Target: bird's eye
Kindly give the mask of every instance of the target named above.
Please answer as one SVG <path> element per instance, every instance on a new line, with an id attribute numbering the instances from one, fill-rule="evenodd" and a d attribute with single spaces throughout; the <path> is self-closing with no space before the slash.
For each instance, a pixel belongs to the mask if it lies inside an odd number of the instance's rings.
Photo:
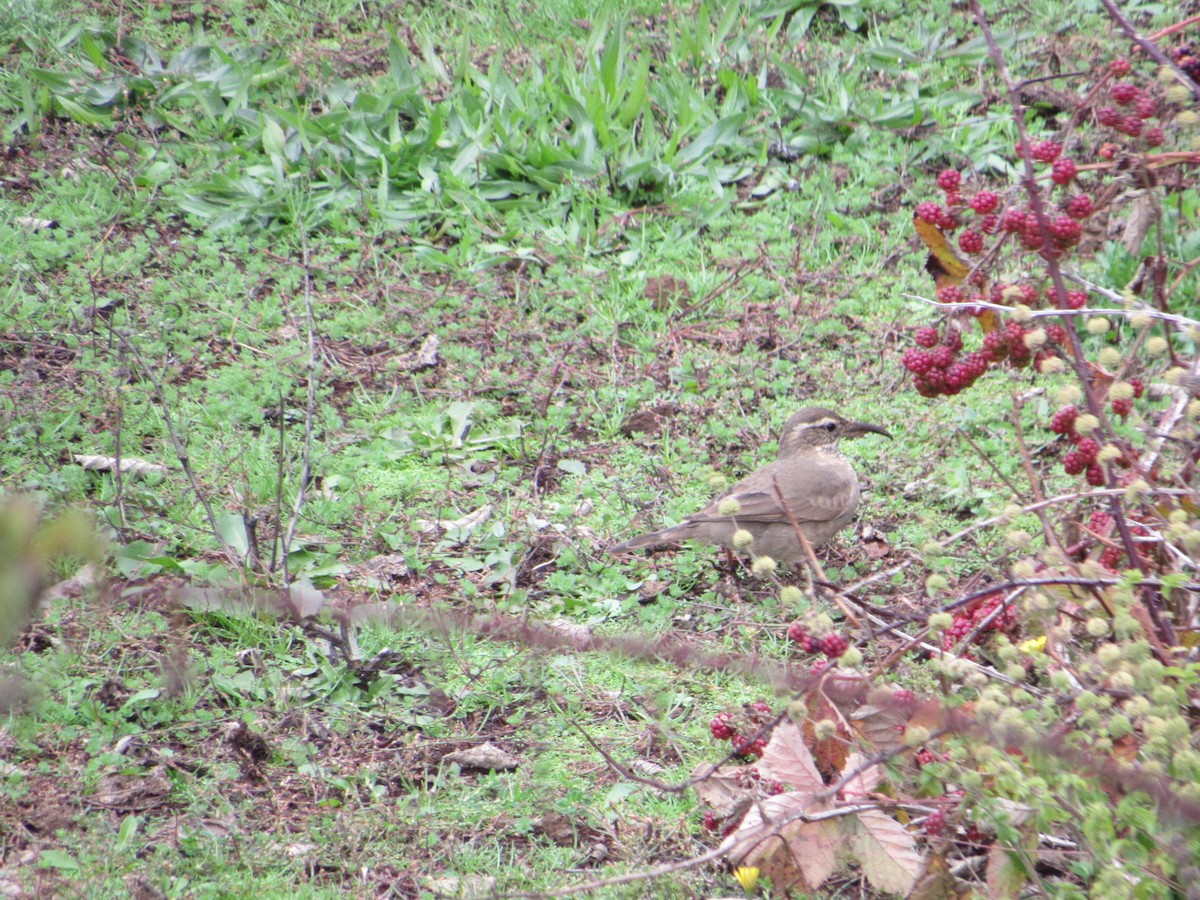
<path id="1" fill-rule="evenodd" d="M 822 426 L 826 431 L 831 433 L 835 431 L 837 427 L 836 423 L 832 422 L 827 422 Z"/>

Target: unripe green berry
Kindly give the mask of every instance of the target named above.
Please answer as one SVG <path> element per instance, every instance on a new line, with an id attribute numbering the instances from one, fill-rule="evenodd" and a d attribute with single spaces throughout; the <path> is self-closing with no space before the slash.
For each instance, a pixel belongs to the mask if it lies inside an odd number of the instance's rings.
<path id="1" fill-rule="evenodd" d="M 1133 399 L 1135 391 L 1133 385 L 1127 382 L 1117 382 L 1112 385 L 1109 390 L 1109 398 L 1113 400 L 1128 399 Z"/>
<path id="2" fill-rule="evenodd" d="M 1096 657 L 1098 662 L 1106 669 L 1110 669 L 1121 660 L 1121 650 L 1120 646 L 1114 643 L 1108 642 L 1098 646 L 1096 650 Z"/>
<path id="3" fill-rule="evenodd" d="M 780 592 L 780 598 L 783 605 L 790 609 L 797 609 L 803 604 L 805 599 L 803 591 L 798 587 L 791 585 L 787 585 L 782 588 Z"/>
<path id="4" fill-rule="evenodd" d="M 839 663 L 842 667 L 856 668 L 861 665 L 863 658 L 861 650 L 856 647 L 849 647 L 840 658 Z"/>
<path id="5" fill-rule="evenodd" d="M 1013 320 L 1022 324 L 1026 324 L 1032 320 L 1032 309 L 1028 306 L 1022 303 L 1017 303 L 1013 308 L 1011 314 Z M 1004 294 L 1007 294 L 1010 289 L 1006 289 Z"/>
<path id="6" fill-rule="evenodd" d="M 732 536 L 732 542 L 735 548 L 740 550 L 744 550 L 752 544 L 754 537 L 752 533 L 745 529 L 740 528 L 735 530 Z"/>
<path id="7" fill-rule="evenodd" d="M 1106 444 L 1100 450 L 1097 456 L 1097 461 L 1103 465 L 1113 462 L 1118 459 L 1123 455 L 1121 449 L 1112 444 Z"/>
<path id="8" fill-rule="evenodd" d="M 1034 562 L 1028 559 L 1023 559 L 1014 563 L 1010 570 L 1014 579 L 1019 580 L 1029 580 L 1034 578 L 1036 574 L 1036 568 Z"/>
<path id="9" fill-rule="evenodd" d="M 953 623 L 953 617 L 950 613 L 944 612 L 939 612 L 931 615 L 928 620 L 928 626 L 932 632 L 940 632 L 950 627 Z"/>
<path id="10" fill-rule="evenodd" d="M 1102 348 L 1098 356 L 1099 363 L 1106 368 L 1112 369 L 1120 366 L 1122 359 L 1121 352 L 1114 347 L 1107 346 Z"/>
<path id="11" fill-rule="evenodd" d="M 816 721 L 813 727 L 815 737 L 819 740 L 829 740 L 837 735 L 837 724 L 831 719 L 826 718 Z"/>
<path id="12" fill-rule="evenodd" d="M 1075 424 L 1076 431 L 1083 436 L 1090 436 L 1099 426 L 1099 420 L 1096 416 L 1089 414 L 1082 414 L 1077 417 Z"/>
<path id="13" fill-rule="evenodd" d="M 1140 696 L 1133 696 L 1123 704 L 1123 709 L 1125 714 L 1135 719 L 1145 715 L 1151 708 L 1151 704 L 1147 698 Z"/>
<path id="14" fill-rule="evenodd" d="M 1088 634 L 1093 637 L 1102 637 L 1108 634 L 1109 628 L 1109 623 L 1107 619 L 1099 617 L 1089 618 L 1086 624 L 1086 629 Z"/>
<path id="15" fill-rule="evenodd" d="M 1132 326 L 1138 329 L 1143 329 L 1149 327 L 1153 321 L 1153 317 L 1144 311 L 1139 311 L 1130 316 L 1129 320 Z"/>
<path id="16" fill-rule="evenodd" d="M 1109 320 L 1103 317 L 1094 317 L 1087 320 L 1086 328 L 1089 333 L 1095 335 L 1101 335 L 1107 333 L 1110 328 L 1110 324 Z"/>
<path id="17" fill-rule="evenodd" d="M 1183 128 L 1188 128 L 1196 125 L 1200 120 L 1200 115 L 1191 110 L 1183 110 L 1176 115 L 1174 120 L 1176 124 Z"/>
<path id="18" fill-rule="evenodd" d="M 1078 385 L 1070 384 L 1061 387 L 1056 393 L 1056 402 L 1060 405 L 1070 405 L 1079 401 L 1082 397 L 1082 390 Z"/>
<path id="19" fill-rule="evenodd" d="M 1023 336 L 1023 340 L 1027 348 L 1032 351 L 1040 350 L 1045 344 L 1047 340 L 1047 335 L 1045 329 L 1041 328 L 1037 328 L 1028 332 Z"/>
<path id="20" fill-rule="evenodd" d="M 1113 739 L 1119 739 L 1132 733 L 1133 727 L 1129 718 L 1125 714 L 1118 713 L 1110 717 L 1108 725 L 1108 735 Z"/>
<path id="21" fill-rule="evenodd" d="M 931 732 L 925 727 L 914 725 L 909 725 L 906 729 L 904 735 L 904 742 L 907 747 L 914 748 L 923 746 L 930 740 Z"/>
<path id="22" fill-rule="evenodd" d="M 722 473 L 714 471 L 707 476 L 707 483 L 710 489 L 714 491 L 723 491 L 726 487 L 728 483 L 726 476 Z"/>
<path id="23" fill-rule="evenodd" d="M 741 510 L 741 505 L 739 500 L 734 497 L 728 497 L 721 500 L 718 504 L 718 515 L 730 517 L 738 515 Z"/>
<path id="24" fill-rule="evenodd" d="M 1167 352 L 1169 348 L 1169 344 L 1166 338 L 1157 335 L 1148 338 L 1145 344 L 1145 351 L 1151 355 L 1161 355 Z"/>
<path id="25" fill-rule="evenodd" d="M 768 575 L 775 572 L 777 567 L 776 561 L 771 556 L 759 556 L 754 559 L 751 568 L 754 575 L 759 576 Z"/>
<path id="26" fill-rule="evenodd" d="M 937 574 L 933 574 L 928 577 L 925 584 L 927 593 L 931 595 L 948 589 L 949 585 L 948 581 L 943 575 Z"/>
<path id="27" fill-rule="evenodd" d="M 1053 375 L 1062 373 L 1067 370 L 1067 365 L 1065 361 L 1057 356 L 1048 356 L 1043 359 L 1039 365 L 1039 371 L 1044 375 Z"/>

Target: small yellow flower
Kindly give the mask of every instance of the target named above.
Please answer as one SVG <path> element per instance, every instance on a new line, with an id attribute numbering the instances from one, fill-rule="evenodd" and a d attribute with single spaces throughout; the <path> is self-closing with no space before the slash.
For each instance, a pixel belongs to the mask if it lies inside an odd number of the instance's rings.
<path id="1" fill-rule="evenodd" d="M 1043 653 L 1047 642 L 1047 636 L 1044 635 L 1025 641 L 1019 645 L 1019 649 L 1024 653 L 1031 655 Z"/>
<path id="2" fill-rule="evenodd" d="M 734 872 L 734 876 L 744 890 L 748 893 L 756 890 L 760 871 L 759 867 L 747 867 L 743 866 L 737 868 Z"/>

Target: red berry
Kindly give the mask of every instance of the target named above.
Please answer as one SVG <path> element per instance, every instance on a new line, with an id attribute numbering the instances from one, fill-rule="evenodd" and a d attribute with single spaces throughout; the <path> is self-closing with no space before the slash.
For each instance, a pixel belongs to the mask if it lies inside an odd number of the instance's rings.
<path id="1" fill-rule="evenodd" d="M 955 215 L 948 209 L 942 209 L 936 223 L 938 227 L 947 232 L 951 232 L 957 229 L 960 223 Z"/>
<path id="2" fill-rule="evenodd" d="M 1083 308 L 1087 304 L 1088 296 L 1085 291 L 1075 290 L 1067 291 L 1066 298 L 1066 304 L 1067 308 L 1074 310 Z"/>
<path id="3" fill-rule="evenodd" d="M 1116 144 L 1109 142 L 1101 145 L 1097 152 L 1102 159 L 1110 160 L 1114 158 L 1119 148 Z"/>
<path id="4" fill-rule="evenodd" d="M 916 696 L 911 690 L 905 689 L 897 689 L 893 692 L 892 699 L 900 708 L 910 708 L 916 705 Z"/>
<path id="5" fill-rule="evenodd" d="M 720 713 L 710 721 L 710 732 L 715 739 L 720 740 L 729 740 L 736 736 L 738 732 L 731 722 L 732 717 L 730 713 Z"/>
<path id="6" fill-rule="evenodd" d="M 760 699 L 752 702 L 747 705 L 747 714 L 750 719 L 760 724 L 771 720 L 775 714 L 770 705 L 765 701 Z"/>
<path id="7" fill-rule="evenodd" d="M 1010 208 L 1004 212 L 1000 220 L 1000 225 L 1001 229 L 1008 233 L 1018 233 L 1022 231 L 1025 226 L 1026 218 L 1026 213 L 1021 209 Z"/>
<path id="8" fill-rule="evenodd" d="M 704 813 L 703 822 L 703 827 L 709 831 L 716 831 L 719 827 L 720 823 L 713 811 L 709 810 Z"/>
<path id="9" fill-rule="evenodd" d="M 1062 346 L 1067 344 L 1067 334 L 1065 328 L 1061 325 L 1054 324 L 1046 326 L 1046 332 L 1048 341 Z"/>
<path id="10" fill-rule="evenodd" d="M 1140 95 L 1140 90 L 1133 84 L 1126 82 L 1116 82 L 1110 90 L 1110 94 L 1114 102 L 1123 106 L 1131 104 Z"/>
<path id="11" fill-rule="evenodd" d="M 984 241 L 982 235 L 975 231 L 968 229 L 963 231 L 958 240 L 959 246 L 964 253 L 971 254 L 976 254 L 982 252 L 984 248 Z"/>
<path id="12" fill-rule="evenodd" d="M 1133 388 L 1134 394 L 1134 398 L 1141 398 L 1144 391 L 1144 382 L 1139 378 L 1130 378 L 1128 381 Z"/>
<path id="13" fill-rule="evenodd" d="M 1000 222 L 1000 217 L 994 213 L 990 213 L 981 217 L 977 223 L 979 230 L 987 234 L 994 234 L 999 230 Z"/>
<path id="14" fill-rule="evenodd" d="M 966 297 L 965 293 L 961 287 L 957 285 L 951 284 L 938 288 L 935 295 L 938 301 L 942 303 L 960 303 L 965 301 Z"/>
<path id="15" fill-rule="evenodd" d="M 951 169 L 945 169 L 937 177 L 937 184 L 943 191 L 949 194 L 958 192 L 961 184 L 961 175 L 958 171 Z"/>
<path id="16" fill-rule="evenodd" d="M 1133 402 L 1132 398 L 1120 398 L 1112 400 L 1111 405 L 1113 413 L 1123 418 L 1127 416 L 1132 412 L 1133 406 Z"/>
<path id="17" fill-rule="evenodd" d="M 950 348 L 943 345 L 939 345 L 931 349 L 928 354 L 932 362 L 933 369 L 945 369 L 951 365 L 954 361 L 954 353 Z"/>
<path id="18" fill-rule="evenodd" d="M 934 368 L 932 359 L 929 353 L 915 348 L 907 348 L 902 357 L 902 365 L 915 375 L 924 375 Z M 801 637 L 796 637 L 790 629 L 789 634 L 793 641 L 800 643 L 803 637 L 803 629 L 801 629 Z M 795 629 L 798 623 L 793 623 L 792 629 Z"/>
<path id="19" fill-rule="evenodd" d="M 1116 58 L 1110 62 L 1109 67 L 1110 72 L 1116 77 L 1123 77 L 1129 73 L 1131 69 L 1130 63 L 1125 58 Z"/>
<path id="20" fill-rule="evenodd" d="M 1165 141 L 1165 135 L 1161 127 L 1154 127 L 1147 130 L 1145 134 L 1145 139 L 1148 146 L 1153 147 L 1161 146 Z"/>
<path id="21" fill-rule="evenodd" d="M 1070 158 L 1060 158 L 1055 160 L 1052 169 L 1051 178 L 1053 182 L 1059 185 L 1065 185 L 1070 183 L 1077 175 L 1077 168 L 1075 163 Z"/>
<path id="22" fill-rule="evenodd" d="M 927 201 L 918 204 L 915 211 L 915 215 L 919 218 L 931 224 L 938 224 L 942 216 L 943 212 L 939 204 Z"/>
<path id="23" fill-rule="evenodd" d="M 1072 450 L 1065 454 L 1063 458 L 1064 469 L 1068 475 L 1077 475 L 1083 472 L 1087 466 L 1086 460 L 1076 451 Z"/>
<path id="24" fill-rule="evenodd" d="M 963 365 L 967 368 L 971 375 L 973 381 L 985 374 L 989 365 L 989 358 L 982 352 L 973 352 L 966 355 L 963 361 Z"/>
<path id="25" fill-rule="evenodd" d="M 735 755 L 746 757 L 761 757 L 763 751 L 767 743 L 762 739 L 753 739 L 747 735 L 735 735 L 732 739 L 732 748 Z"/>
<path id="26" fill-rule="evenodd" d="M 1119 130 L 1128 135 L 1135 138 L 1140 136 L 1143 130 L 1143 120 L 1135 115 L 1124 117 L 1118 127 Z"/>
<path id="27" fill-rule="evenodd" d="M 946 826 L 946 819 L 944 811 L 937 810 L 926 817 L 923 824 L 923 828 L 926 834 L 931 837 L 938 837 L 942 835 Z"/>
<path id="28" fill-rule="evenodd" d="M 1078 411 L 1074 405 L 1068 405 L 1060 408 L 1055 414 L 1051 421 L 1051 430 L 1058 434 L 1069 434 L 1073 432 L 1076 419 L 1078 415 Z"/>
<path id="29" fill-rule="evenodd" d="M 1053 162 L 1058 158 L 1062 151 L 1062 145 L 1052 140 L 1043 140 L 1033 144 L 1031 152 L 1032 158 L 1037 161 L 1049 163 Z"/>
<path id="30" fill-rule="evenodd" d="M 1082 235 L 1082 227 L 1078 220 L 1064 214 L 1058 216 L 1049 223 L 1049 229 L 1056 242 L 1063 246 L 1071 246 L 1078 242 Z"/>
<path id="31" fill-rule="evenodd" d="M 1092 486 L 1099 487 L 1105 485 L 1105 477 L 1103 469 L 1096 463 L 1092 463 L 1087 468 L 1085 477 L 1088 484 Z"/>
<path id="32" fill-rule="evenodd" d="M 821 642 L 821 650 L 827 658 L 834 659 L 839 658 L 845 653 L 848 648 L 848 644 L 845 638 L 837 634 L 832 634 L 825 637 Z"/>
<path id="33" fill-rule="evenodd" d="M 1151 96 L 1143 93 L 1137 97 L 1134 103 L 1134 110 L 1137 117 L 1144 120 L 1154 117 L 1156 110 L 1156 102 Z"/>
<path id="34" fill-rule="evenodd" d="M 1116 109 L 1112 107 L 1103 107 L 1097 111 L 1097 120 L 1102 126 L 1116 128 L 1121 124 L 1123 118 L 1120 112 Z"/>
<path id="35" fill-rule="evenodd" d="M 1101 554 L 1098 561 L 1106 568 L 1112 571 L 1116 571 L 1124 555 L 1122 551 L 1114 547 L 1107 547 Z"/>
<path id="36" fill-rule="evenodd" d="M 1032 306 L 1036 304 L 1039 298 L 1037 290 L 1032 284 L 1027 283 L 1023 283 L 1018 286 L 1022 301 L 1027 305 Z"/>
<path id="37" fill-rule="evenodd" d="M 931 348 L 937 345 L 939 341 L 939 333 L 937 328 L 933 326 L 923 326 L 916 329 L 914 336 L 915 342 L 920 346 L 926 348 Z"/>
<path id="38" fill-rule="evenodd" d="M 1083 437 L 1076 443 L 1076 451 L 1084 460 L 1089 465 L 1095 462 L 1100 448 L 1096 440 L 1090 437 Z"/>
<path id="39" fill-rule="evenodd" d="M 972 197 L 969 202 L 970 207 L 978 214 L 983 215 L 994 212 L 999 203 L 999 195 L 993 191 L 981 190 Z"/>
<path id="40" fill-rule="evenodd" d="M 942 339 L 942 343 L 952 351 L 956 353 L 962 350 L 963 344 L 961 332 L 956 327 L 948 327 Z"/>
<path id="41" fill-rule="evenodd" d="M 789 639 L 795 643 L 799 643 L 803 640 L 807 633 L 803 624 L 798 620 L 789 625 L 788 635 Z M 903 360 L 902 360 L 908 369 L 907 351 Z"/>
<path id="42" fill-rule="evenodd" d="M 1090 197 L 1085 194 L 1079 194 L 1071 198 L 1066 207 L 1067 214 L 1073 218 L 1081 220 L 1086 218 L 1094 212 L 1094 206 Z"/>

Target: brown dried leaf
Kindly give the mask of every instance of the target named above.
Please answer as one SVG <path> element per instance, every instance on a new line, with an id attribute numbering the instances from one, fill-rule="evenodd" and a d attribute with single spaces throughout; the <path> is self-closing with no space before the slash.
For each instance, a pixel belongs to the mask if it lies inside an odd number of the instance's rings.
<path id="1" fill-rule="evenodd" d="M 759 867 L 761 876 L 769 877 L 775 889 L 813 891 L 836 871 L 841 832 L 835 819 L 827 819 L 814 822 L 790 821 L 778 828 L 778 832 L 767 836 L 780 822 L 800 816 L 826 811 L 829 807 L 828 803 L 800 793 L 790 793 L 763 799 L 750 807 L 738 829 L 723 842 L 722 847 L 735 865 Z"/>
<path id="2" fill-rule="evenodd" d="M 776 727 L 758 765 L 759 771 L 767 778 L 777 780 L 798 791 L 813 794 L 825 791 L 825 783 L 815 764 L 800 728 L 789 719 Z"/>
<path id="3" fill-rule="evenodd" d="M 1158 221 L 1162 212 L 1157 193 L 1149 189 L 1129 192 L 1128 196 L 1134 197 L 1121 237 L 1120 241 L 1130 255 L 1138 255 L 1147 234 Z"/>
<path id="4" fill-rule="evenodd" d="M 906 900 L 957 900 L 974 896 L 974 892 L 967 886 L 958 880 L 951 872 L 942 852 L 933 852 L 928 858 L 925 870 L 919 878 Z"/>
<path id="5" fill-rule="evenodd" d="M 924 868 L 924 861 L 911 834 L 897 821 L 880 810 L 867 810 L 857 814 L 852 845 L 867 880 L 878 890 L 906 895 L 911 891 Z"/>
<path id="6" fill-rule="evenodd" d="M 821 688 L 809 694 L 805 700 L 810 714 L 805 720 L 803 729 L 805 738 L 812 749 L 812 756 L 818 769 L 823 773 L 832 777 L 843 771 L 849 751 L 849 744 L 852 737 L 852 731 L 841 711 L 824 693 Z M 816 723 L 823 720 L 832 721 L 836 727 L 832 735 L 827 738 L 821 739 L 817 736 Z"/>
<path id="7" fill-rule="evenodd" d="M 845 773 L 857 773 L 851 776 L 843 787 L 842 794 L 846 800 L 851 802 L 868 798 L 876 789 L 883 778 L 883 772 L 881 766 L 877 764 L 868 764 L 868 759 L 858 752 L 852 752 L 846 760 Z"/>
<path id="8" fill-rule="evenodd" d="M 724 811 L 743 797 L 749 797 L 749 792 L 739 784 L 737 774 L 744 767 L 733 765 L 727 765 L 718 768 L 709 763 L 701 763 L 692 772 L 692 785 L 699 799 L 718 811 Z"/>

